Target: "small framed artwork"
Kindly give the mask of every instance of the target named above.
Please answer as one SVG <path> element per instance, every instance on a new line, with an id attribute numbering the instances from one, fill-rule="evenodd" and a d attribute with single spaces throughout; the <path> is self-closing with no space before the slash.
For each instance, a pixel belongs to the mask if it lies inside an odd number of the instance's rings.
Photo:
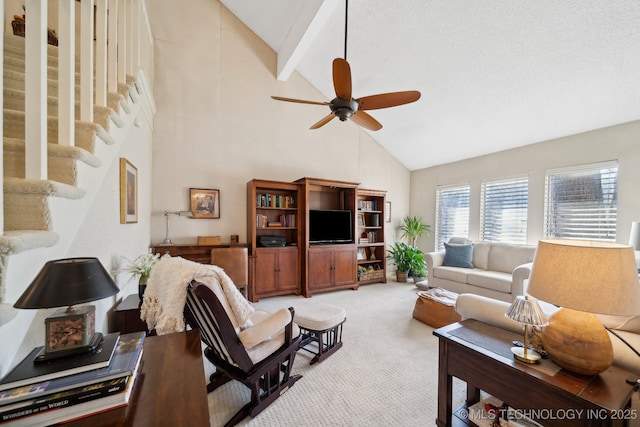
<path id="1" fill-rule="evenodd" d="M 385 222 L 391 223 L 391 203 L 390 201 L 386 201 L 385 204 L 385 209 L 384 214 Z"/>
<path id="2" fill-rule="evenodd" d="M 218 189 L 204 189 L 190 188 L 189 192 L 190 202 L 190 208 L 193 218 L 197 218 L 220 219 L 220 193 Z"/>
<path id="3" fill-rule="evenodd" d="M 138 175 L 137 168 L 124 158 L 120 158 L 120 222 L 121 224 L 138 222 L 138 210 L 137 206 L 138 198 Z"/>
<path id="4" fill-rule="evenodd" d="M 365 260 L 367 259 L 366 252 L 366 248 L 358 248 L 357 255 L 357 260 Z"/>
<path id="5" fill-rule="evenodd" d="M 365 217 L 364 213 L 358 213 L 357 216 L 357 227 L 365 227 Z"/>

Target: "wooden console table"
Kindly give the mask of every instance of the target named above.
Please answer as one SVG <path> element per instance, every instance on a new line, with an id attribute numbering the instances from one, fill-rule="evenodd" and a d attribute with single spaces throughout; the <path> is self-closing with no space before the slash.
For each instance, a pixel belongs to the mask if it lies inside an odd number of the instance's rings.
<path id="1" fill-rule="evenodd" d="M 207 393 L 199 331 L 193 330 L 188 332 L 176 333 L 160 336 L 147 337 L 144 343 L 143 362 L 142 369 L 136 382 L 134 391 L 127 406 L 111 410 L 76 420 L 64 425 L 71 427 L 100 427 L 129 426 L 141 427 L 148 426 L 210 426 Z"/>
<path id="2" fill-rule="evenodd" d="M 206 264 L 210 264 L 211 258 L 211 249 L 217 248 L 240 247 L 248 247 L 247 244 L 242 243 L 234 244 L 205 245 L 189 244 L 181 244 L 162 246 L 164 245 L 151 245 L 150 247 L 153 253 L 162 255 L 167 254 L 174 256 L 178 256 L 196 262 Z"/>
<path id="3" fill-rule="evenodd" d="M 628 420 L 634 418 L 629 406 L 635 387 L 625 381 L 632 373 L 613 366 L 599 375 L 585 376 L 574 374 L 558 367 L 550 361 L 545 365 L 553 367 L 553 371 L 537 365 L 530 365 L 514 360 L 510 351 L 512 340 L 521 340 L 522 336 L 470 319 L 440 328 L 433 332 L 439 339 L 438 411 L 436 424 L 441 427 L 467 425 L 466 416 L 460 417 L 452 416 L 452 376 L 467 382 L 467 407 L 479 401 L 480 389 L 517 409 L 533 414 L 543 414 L 545 419 L 535 420 L 546 426 L 620 426 L 628 424 Z"/>

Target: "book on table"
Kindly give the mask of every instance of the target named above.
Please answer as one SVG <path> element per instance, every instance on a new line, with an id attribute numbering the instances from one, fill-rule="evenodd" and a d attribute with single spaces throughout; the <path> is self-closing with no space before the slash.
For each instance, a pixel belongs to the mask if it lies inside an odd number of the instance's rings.
<path id="1" fill-rule="evenodd" d="M 52 394 L 118 379 L 125 378 L 132 375 L 142 352 L 144 340 L 146 335 L 143 331 L 121 335 L 112 357 L 109 366 L 45 381 L 39 381 L 5 390 L 0 392 L 0 415 L 6 410 L 5 406 L 11 404 Z"/>
<path id="2" fill-rule="evenodd" d="M 20 401 L 6 405 L 0 406 L 0 426 L 7 422 L 16 421 L 22 418 L 50 411 L 85 403 L 98 399 L 106 398 L 116 394 L 119 394 L 126 390 L 131 380 L 135 380 L 136 371 L 141 367 L 142 359 L 142 352 L 140 352 L 133 372 L 129 375 L 113 379 L 98 382 L 83 386 L 49 394 L 30 399 Z M 124 395 L 117 399 L 112 397 L 110 401 L 104 400 L 95 404 L 102 407 L 106 404 L 117 403 L 128 397 Z"/>
<path id="3" fill-rule="evenodd" d="M 8 427 L 32 427 L 47 426 L 53 424 L 70 421 L 121 407 L 128 405 L 131 396 L 138 376 L 142 368 L 142 361 L 140 357 L 140 362 L 134 373 L 127 378 L 124 390 L 120 389 L 116 392 L 85 401 L 75 403 L 70 405 L 60 404 L 43 405 L 41 410 L 7 419 L 8 420 L 0 419 L 0 425 Z"/>
<path id="4" fill-rule="evenodd" d="M 102 341 L 95 352 L 56 359 L 46 362 L 34 363 L 35 357 L 41 353 L 43 347 L 36 347 L 15 367 L 0 381 L 0 391 L 66 376 L 101 368 L 107 367 L 115 350 L 120 337 L 120 333 L 111 333 L 105 335 Z"/>

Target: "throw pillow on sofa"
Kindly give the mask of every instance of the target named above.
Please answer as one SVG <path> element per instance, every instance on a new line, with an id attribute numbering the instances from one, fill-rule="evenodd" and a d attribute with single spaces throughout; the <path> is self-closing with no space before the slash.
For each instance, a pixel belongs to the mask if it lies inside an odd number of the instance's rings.
<path id="1" fill-rule="evenodd" d="M 445 249 L 445 253 L 444 260 L 442 265 L 444 266 L 468 268 L 473 268 L 472 260 L 473 258 L 473 244 L 454 244 L 444 243 Z"/>

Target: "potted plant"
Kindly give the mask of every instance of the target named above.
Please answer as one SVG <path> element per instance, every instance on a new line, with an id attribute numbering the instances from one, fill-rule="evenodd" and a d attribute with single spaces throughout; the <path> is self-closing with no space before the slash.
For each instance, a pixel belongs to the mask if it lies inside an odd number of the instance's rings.
<path id="1" fill-rule="evenodd" d="M 128 264 L 127 271 L 132 274 L 133 278 L 138 278 L 140 300 L 142 300 L 151 271 L 153 267 L 157 262 L 159 258 L 159 254 L 144 253 L 138 256 Z"/>
<path id="2" fill-rule="evenodd" d="M 425 271 L 425 265 L 424 254 L 420 249 L 410 246 L 403 242 L 395 242 L 387 251 L 387 259 L 390 259 L 396 268 L 396 278 L 398 282 L 406 282 L 409 271 Z"/>
<path id="3" fill-rule="evenodd" d="M 423 235 L 427 235 L 427 237 L 430 232 L 430 226 L 422 222 L 422 218 L 406 216 L 403 219 L 403 224 L 398 228 L 402 233 L 400 238 L 406 238 L 409 245 L 416 248 L 417 239 Z"/>
<path id="4" fill-rule="evenodd" d="M 387 257 L 396 268 L 396 280 L 399 282 L 406 282 L 409 269 L 410 269 L 410 264 L 407 251 L 408 247 L 404 242 L 395 242 L 387 251 Z"/>

